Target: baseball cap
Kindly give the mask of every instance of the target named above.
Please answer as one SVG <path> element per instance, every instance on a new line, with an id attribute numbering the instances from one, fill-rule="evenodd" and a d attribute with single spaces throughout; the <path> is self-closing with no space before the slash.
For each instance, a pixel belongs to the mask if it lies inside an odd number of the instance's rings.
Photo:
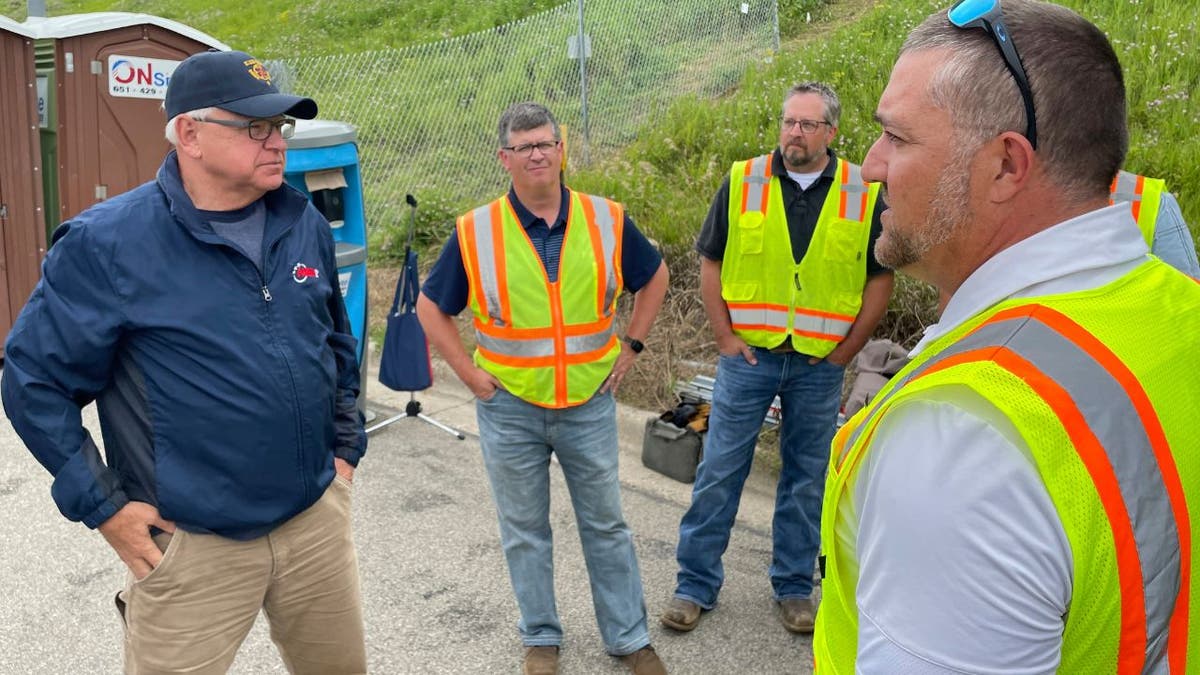
<path id="1" fill-rule="evenodd" d="M 250 118 L 269 118 L 285 114 L 302 119 L 314 119 L 317 114 L 317 106 L 314 100 L 304 97 L 282 94 L 272 82 L 270 73 L 259 60 L 242 51 L 212 51 L 192 55 L 179 64 L 169 80 L 164 105 L 168 119 L 193 110 L 215 107 Z"/>

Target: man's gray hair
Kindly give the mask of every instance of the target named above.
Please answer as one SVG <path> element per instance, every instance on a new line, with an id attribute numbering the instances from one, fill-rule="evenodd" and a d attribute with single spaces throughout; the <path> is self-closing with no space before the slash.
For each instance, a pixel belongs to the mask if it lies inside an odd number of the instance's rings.
<path id="1" fill-rule="evenodd" d="M 499 147 L 504 147 L 510 144 L 509 140 L 513 132 L 521 132 L 539 128 L 548 124 L 552 127 L 554 140 L 561 140 L 561 133 L 559 125 L 550 110 L 540 104 L 533 102 L 521 102 L 512 105 L 501 115 L 498 126 Z"/>
<path id="2" fill-rule="evenodd" d="M 1107 193 L 1114 176 L 1123 164 L 1128 146 L 1125 91 L 1121 66 L 1104 32 L 1073 11 L 1057 5 L 1031 0 L 1003 0 L 1003 18 L 1029 78 L 1037 126 L 1038 153 L 1048 176 L 1072 203 L 1087 201 Z M 976 147 L 1006 130 L 1024 134 L 1027 122 L 1021 93 L 991 36 L 980 28 L 961 29 L 950 23 L 944 11 L 929 17 L 907 37 L 900 54 L 932 49 L 946 49 L 950 52 L 928 86 L 933 104 L 949 112 L 957 143 Z"/>
<path id="3" fill-rule="evenodd" d="M 784 106 L 794 95 L 809 94 L 816 94 L 820 96 L 824 104 L 824 116 L 827 123 L 832 126 L 837 126 L 840 118 L 841 106 L 839 98 L 831 87 L 823 83 L 815 81 L 807 81 L 792 86 L 785 95 L 783 101 Z"/>
<path id="4" fill-rule="evenodd" d="M 215 108 L 209 107 L 195 110 L 179 114 L 169 120 L 166 125 L 165 130 L 165 139 L 173 146 L 177 146 L 179 141 L 176 126 L 177 120 L 182 117 L 200 120 L 208 116 Z"/>

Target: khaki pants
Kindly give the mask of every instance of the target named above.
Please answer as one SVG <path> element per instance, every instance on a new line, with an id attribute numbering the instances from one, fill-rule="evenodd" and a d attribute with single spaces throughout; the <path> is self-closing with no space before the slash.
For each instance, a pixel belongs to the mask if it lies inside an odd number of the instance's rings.
<path id="1" fill-rule="evenodd" d="M 261 609 L 268 618 L 271 635 L 290 673 L 331 675 L 367 672 L 358 573 L 350 526 L 350 486 L 338 476 L 316 503 L 264 537 L 246 541 L 180 531 L 163 537 L 160 546 L 168 539 L 161 564 L 139 582 L 131 577 L 116 600 L 125 622 L 125 667 L 127 675 L 226 673 Z"/>

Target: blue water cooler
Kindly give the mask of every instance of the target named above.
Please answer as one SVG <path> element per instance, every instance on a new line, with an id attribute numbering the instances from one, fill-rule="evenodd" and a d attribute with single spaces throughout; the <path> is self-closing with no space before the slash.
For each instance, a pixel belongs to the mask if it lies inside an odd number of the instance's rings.
<path id="1" fill-rule="evenodd" d="M 335 243 L 339 282 L 354 336 L 358 341 L 358 356 L 360 367 L 360 393 L 357 406 L 365 412 L 367 378 L 365 352 L 368 304 L 367 281 L 367 249 L 366 226 L 355 127 L 343 122 L 318 120 L 298 120 L 295 134 L 288 142 L 285 178 L 288 183 L 305 193 L 330 222 Z"/>

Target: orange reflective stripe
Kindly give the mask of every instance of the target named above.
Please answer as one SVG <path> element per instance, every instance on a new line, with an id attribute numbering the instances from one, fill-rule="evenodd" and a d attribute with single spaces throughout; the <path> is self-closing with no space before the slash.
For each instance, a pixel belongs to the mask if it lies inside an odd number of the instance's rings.
<path id="1" fill-rule="evenodd" d="M 535 328 L 514 328 L 506 326 L 502 327 L 482 322 L 476 319 L 475 328 L 486 335 L 503 339 L 550 339 L 554 337 L 553 329 L 549 327 Z"/>
<path id="2" fill-rule="evenodd" d="M 841 314 L 819 310 L 804 308 L 797 308 L 795 313 L 818 317 L 833 319 L 853 323 L 857 316 Z"/>
<path id="3" fill-rule="evenodd" d="M 838 214 L 840 219 L 845 219 L 846 216 L 848 196 L 846 190 L 839 190 L 839 210 Z M 840 180 L 840 185 L 845 185 L 848 180 L 848 172 L 849 168 L 846 162 L 840 162 L 841 169 L 839 178 Z"/>
<path id="4" fill-rule="evenodd" d="M 623 206 L 619 203 L 610 201 L 613 214 L 613 229 L 615 237 L 613 259 L 606 263 L 612 267 L 614 272 L 616 292 L 620 292 L 623 287 L 623 273 L 621 265 L 623 251 L 624 215 Z M 599 314 L 604 315 L 607 311 L 608 307 L 603 307 Z"/>
<path id="5" fill-rule="evenodd" d="M 726 305 L 731 309 L 756 310 L 769 310 L 782 312 L 786 313 L 789 309 L 787 305 L 768 303 L 741 303 L 731 302 Z"/>
<path id="6" fill-rule="evenodd" d="M 1171 673 L 1183 673 L 1186 660 L 1189 613 L 1191 559 L 1192 553 L 1189 516 L 1181 480 L 1162 425 L 1143 387 L 1124 363 L 1093 335 L 1067 316 L 1046 306 L 1037 306 L 1036 318 L 1057 330 L 1086 352 L 1118 382 L 1128 395 L 1146 432 L 1157 461 L 1175 520 L 1180 542 L 1181 583 L 1168 633 L 1168 659 Z M 997 313 L 989 322 L 1033 314 L 1027 307 L 1010 309 Z M 1139 179 L 1139 193 L 1142 184 Z"/>
<path id="7" fill-rule="evenodd" d="M 834 342 L 839 342 L 844 339 L 844 336 L 797 329 L 793 329 L 792 333 L 797 336 L 826 340 Z"/>
<path id="8" fill-rule="evenodd" d="M 553 337 L 555 358 L 554 362 L 555 398 L 557 407 L 563 407 L 567 405 L 567 365 L 565 357 L 566 348 L 563 327 L 564 320 L 560 293 L 561 287 L 558 281 L 548 284 L 549 296 L 554 333 Z"/>
<path id="9" fill-rule="evenodd" d="M 764 324 L 739 324 L 735 323 L 731 325 L 735 328 L 743 330 L 761 331 L 778 333 L 782 334 L 787 333 L 786 327 L 766 325 Z"/>
<path id="10" fill-rule="evenodd" d="M 1139 174 L 1136 178 L 1136 183 L 1135 194 L 1139 196 L 1139 198 L 1132 201 L 1132 213 L 1135 221 L 1139 221 L 1141 202 L 1140 196 L 1143 194 L 1145 177 Z"/>
<path id="11" fill-rule="evenodd" d="M 553 339 L 556 334 L 554 327 L 524 327 L 520 328 L 496 326 L 488 323 L 483 323 L 476 319 L 475 326 L 483 334 L 503 339 Z M 591 335 L 606 329 L 612 322 L 612 317 L 603 317 L 593 322 L 565 325 L 561 331 L 566 338 Z"/>
<path id="12" fill-rule="evenodd" d="M 463 258 L 464 267 L 469 277 L 470 289 L 482 289 L 482 284 L 480 270 L 476 256 L 477 251 L 474 212 L 472 211 L 460 217 L 458 223 L 458 230 L 460 234 L 460 251 Z M 484 316 L 489 316 L 489 309 L 485 293 L 479 292 L 475 298 L 480 307 L 480 313 Z"/>
<path id="13" fill-rule="evenodd" d="M 597 277 L 600 281 L 607 278 L 607 265 L 602 256 L 603 247 L 598 229 L 594 227 L 588 227 L 588 235 L 591 242 L 591 246 L 596 265 Z M 604 315 L 606 311 L 605 302 L 606 288 L 604 284 L 597 282 L 596 311 L 598 315 Z M 584 211 L 587 223 L 596 223 L 594 206 L 590 199 L 582 198 L 580 202 Z"/>

